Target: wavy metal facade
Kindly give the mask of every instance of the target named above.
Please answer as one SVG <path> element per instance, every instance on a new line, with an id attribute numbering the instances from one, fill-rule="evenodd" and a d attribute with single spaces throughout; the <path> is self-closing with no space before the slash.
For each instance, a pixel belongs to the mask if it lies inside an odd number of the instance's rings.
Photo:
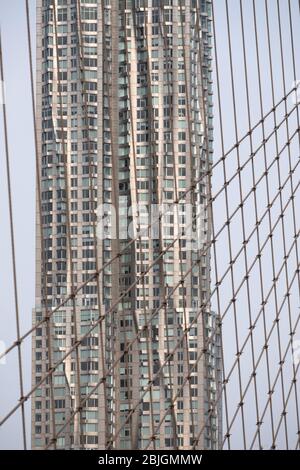
<path id="1" fill-rule="evenodd" d="M 211 240 L 210 213 L 210 173 L 213 137 L 211 48 L 212 44 L 211 1 L 148 0 L 132 1 L 37 0 L 37 115 L 38 149 L 41 166 L 41 213 L 37 205 L 36 305 L 33 315 L 34 326 L 41 318 L 45 310 L 56 308 L 71 291 L 75 295 L 43 325 L 35 330 L 33 338 L 33 384 L 85 334 L 90 333 L 36 391 L 32 403 L 32 447 L 38 449 L 52 443 L 55 448 L 191 449 L 202 426 L 206 428 L 196 448 L 218 448 L 221 429 L 221 405 L 211 414 L 211 407 L 221 382 L 220 338 L 216 333 L 200 362 L 195 360 L 204 350 L 204 340 L 216 329 L 217 315 L 210 310 L 210 252 L 201 255 L 201 246 Z M 205 312 L 188 328 L 200 307 L 205 304 Z M 68 423 L 57 439 L 53 438 L 64 423 Z M 79 410 L 72 423 L 69 418 L 74 410 Z M 86 285 L 77 294 L 76 287 L 86 281 Z M 81 400 L 88 395 L 86 402 L 81 408 Z M 178 341 L 176 353 L 171 353 Z M 89 333 L 96 321 L 98 325 Z"/>

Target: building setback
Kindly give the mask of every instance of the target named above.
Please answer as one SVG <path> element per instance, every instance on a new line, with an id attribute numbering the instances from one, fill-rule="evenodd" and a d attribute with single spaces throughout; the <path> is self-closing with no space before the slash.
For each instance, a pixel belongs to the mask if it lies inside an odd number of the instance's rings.
<path id="1" fill-rule="evenodd" d="M 212 338 L 204 352 L 204 342 L 215 330 L 216 316 L 210 309 L 210 252 L 202 249 L 210 239 L 210 179 L 208 175 L 212 157 L 211 0 L 37 0 L 37 127 L 41 193 L 37 192 L 36 260 L 36 303 L 33 315 L 34 325 L 84 283 L 83 287 L 36 330 L 33 336 L 33 362 L 32 379 L 34 384 L 84 336 L 84 338 L 36 391 L 32 401 L 32 448 L 39 449 L 48 445 L 52 448 L 125 449 L 191 449 L 200 431 L 205 428 L 195 448 L 217 448 L 221 429 L 221 410 L 212 407 L 221 380 L 218 335 Z"/>

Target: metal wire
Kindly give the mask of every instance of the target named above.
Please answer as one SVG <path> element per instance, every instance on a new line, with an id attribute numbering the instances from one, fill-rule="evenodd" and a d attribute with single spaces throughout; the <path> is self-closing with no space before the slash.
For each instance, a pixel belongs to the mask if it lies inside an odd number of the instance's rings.
<path id="1" fill-rule="evenodd" d="M 46 273 L 46 262 L 42 242 L 43 238 L 42 221 L 42 210 L 41 187 L 41 175 L 40 158 L 38 141 L 37 122 L 35 96 L 33 66 L 32 42 L 31 37 L 30 12 L 28 0 L 25 0 L 27 33 L 28 53 L 28 58 L 30 74 L 30 81 L 31 101 L 33 121 L 34 135 L 35 161 L 37 197 L 38 225 L 41 251 L 42 287 L 43 285 L 42 294 L 41 308 L 45 307 L 45 314 L 46 330 L 48 354 L 48 360 L 49 368 L 52 369 L 52 351 L 51 320 L 47 313 L 47 303 L 46 294 L 47 290 Z M 55 433 L 55 413 L 54 398 L 52 376 L 49 378 L 50 386 L 50 427 L 53 437 Z M 36 318 L 34 318 L 34 323 L 36 322 Z"/>
<path id="2" fill-rule="evenodd" d="M 212 197 L 212 201 L 208 201 L 208 204 L 214 203 L 216 200 L 234 180 L 237 174 L 244 170 L 251 161 L 273 136 L 278 128 L 285 123 L 285 120 L 289 118 L 299 105 L 295 104 L 287 114 L 277 125 L 249 157 L 223 185 Z M 59 305 L 46 314 L 52 316 L 62 308 L 88 284 L 98 276 L 124 253 L 136 242 L 137 238 L 135 237 L 119 252 L 112 257 L 109 261 L 105 262 L 99 270 L 94 272 L 91 276 L 79 285 L 72 294 L 67 295 L 65 299 L 59 303 Z M 224 162 L 225 159 L 260 125 L 270 114 L 274 112 L 274 106 L 272 109 L 251 129 L 250 133 L 248 132 L 232 147 L 227 151 L 213 164 L 208 172 L 204 172 L 195 182 L 195 184 L 202 182 L 204 178 L 212 174 L 217 165 Z M 19 338 L 21 343 L 46 321 L 47 319 L 43 318 Z M 142 234 L 147 234 L 150 229 L 161 220 L 166 213 L 163 210 L 159 217 L 150 223 L 142 232 Z M 0 355 L 0 359 L 4 357 L 18 345 L 15 341 L 4 351 Z M 193 188 L 195 186 L 191 186 L 181 193 L 181 198 L 180 202 L 184 201 Z M 283 98 L 278 101 L 277 105 L 280 106 L 293 92 L 294 94 L 298 87 L 293 87 L 291 91 Z M 256 191 L 255 187 L 251 190 Z M 295 131 L 294 135 L 299 131 Z M 275 157 L 279 159 L 279 155 Z"/>
<path id="3" fill-rule="evenodd" d="M 23 376 L 22 359 L 22 346 L 20 340 L 20 326 L 19 303 L 18 293 L 17 272 L 15 242 L 14 217 L 13 212 L 11 170 L 8 133 L 7 118 L 5 99 L 4 98 L 2 105 L 3 122 L 4 132 L 5 155 L 6 167 L 6 173 L 8 196 L 9 217 L 10 231 L 11 254 L 12 258 L 13 283 L 15 316 L 16 328 L 18 356 L 19 385 L 20 397 L 24 396 Z M 27 449 L 26 438 L 26 432 L 25 413 L 24 402 L 21 407 L 22 428 L 23 442 L 23 446 L 25 450 Z M 0 31 L 0 82 L 5 83 L 4 66 L 2 46 L 1 29 Z"/>
<path id="4" fill-rule="evenodd" d="M 280 431 L 284 437 L 284 444 L 287 449 L 293 447 L 288 422 L 288 406 L 294 405 L 298 433 L 296 447 L 300 446 L 300 423 L 297 382 L 299 366 L 286 360 L 293 351 L 293 341 L 300 323 L 300 314 L 293 320 L 291 293 L 296 288 L 300 300 L 300 271 L 298 245 L 300 232 L 297 222 L 297 199 L 300 183 L 296 178 L 300 157 L 294 150 L 300 143 L 299 102 L 289 108 L 287 99 L 297 92 L 296 84 L 288 93 L 283 12 L 287 14 L 293 80 L 297 78 L 294 19 L 290 0 L 283 2 L 276 1 L 276 20 L 279 43 L 279 73 L 276 68 L 268 0 L 264 2 L 264 25 L 267 41 L 266 53 L 270 77 L 271 110 L 264 114 L 264 104 L 267 99 L 263 84 L 263 73 L 260 48 L 261 39 L 256 0 L 250 6 L 253 17 L 252 31 L 257 74 L 258 120 L 253 125 L 248 54 L 244 2 L 239 0 L 239 18 L 247 127 L 247 132 L 239 138 L 238 100 L 234 58 L 235 46 L 229 0 L 224 0 L 229 74 L 228 78 L 233 112 L 228 121 L 232 127 L 234 144 L 225 152 L 225 108 L 222 100 L 219 34 L 215 19 L 215 3 L 211 3 L 221 155 L 213 164 L 210 160 L 207 107 L 208 93 L 205 87 L 205 48 L 201 35 L 201 20 L 200 5 L 196 2 L 194 12 L 196 20 L 191 32 L 199 39 L 198 70 L 201 79 L 198 85 L 203 117 L 202 149 L 206 167 L 197 178 L 193 172 L 192 143 L 195 137 L 191 117 L 191 91 L 189 75 L 189 34 L 185 37 L 185 25 L 193 6 L 189 3 L 178 2 L 174 23 L 179 27 L 175 34 L 182 37 L 188 136 L 188 152 L 192 184 L 185 190 L 179 192 L 176 163 L 173 157 L 175 219 L 179 222 L 179 204 L 186 200 L 197 201 L 199 183 L 206 184 L 205 209 L 208 214 L 208 228 L 205 243 L 184 273 L 182 240 L 187 230 L 178 230 L 179 234 L 165 247 L 162 243 L 162 223 L 164 212 L 142 230 L 139 213 L 133 215 L 138 234 L 125 245 L 116 240 L 112 248 L 111 257 L 106 263 L 100 262 L 93 207 L 95 200 L 93 181 L 94 172 L 90 154 L 90 129 L 88 117 L 80 0 L 76 0 L 77 40 L 84 128 L 88 146 L 90 183 L 89 206 L 93 229 L 96 270 L 75 286 L 72 262 L 70 210 L 67 156 L 63 126 L 61 132 L 67 205 L 68 258 L 70 267 L 71 292 L 55 308 L 49 309 L 46 291 L 46 266 L 42 248 L 41 259 L 44 317 L 25 333 L 20 333 L 8 138 L 5 105 L 3 111 L 14 281 L 17 339 L 0 355 L 0 359 L 16 348 L 18 352 L 20 400 L 0 421 L 0 427 L 20 408 L 22 416 L 23 445 L 26 449 L 25 403 L 44 382 L 50 387 L 50 439 L 45 442 L 45 448 L 56 447 L 57 439 L 70 424 L 74 422 L 74 447 L 84 447 L 82 419 L 82 412 L 89 398 L 103 385 L 105 428 L 108 422 L 107 380 L 112 374 L 116 380 L 121 362 L 125 364 L 129 388 L 129 353 L 136 354 L 146 341 L 148 385 L 135 384 L 134 394 L 128 399 L 129 410 L 116 425 L 111 434 L 105 429 L 105 448 L 110 449 L 118 445 L 118 439 L 125 426 L 130 427 L 131 447 L 138 448 L 138 413 L 147 393 L 150 397 L 150 435 L 144 449 L 157 449 L 159 432 L 168 415 L 171 416 L 173 448 L 179 449 L 176 402 L 185 389 L 188 393 L 190 421 L 191 447 L 196 449 L 207 429 L 213 432 L 212 419 L 223 405 L 225 420 L 224 429 L 218 429 L 220 447 L 232 447 L 234 426 L 239 426 L 243 449 L 264 448 L 263 422 L 269 412 L 271 447 L 277 448 Z M 183 327 L 172 349 L 167 316 L 168 303 L 182 287 L 182 293 L 196 267 L 201 274 L 202 257 L 213 258 L 215 284 L 205 298 L 200 285 L 201 306 L 188 322 L 185 298 L 183 305 Z M 213 396 L 204 390 L 207 407 L 199 430 L 193 415 L 191 376 L 202 359 L 204 372 L 203 383 L 208 379 L 208 352 L 219 334 L 220 340 L 220 353 L 222 380 Z M 24 396 L 22 369 L 22 342 L 45 323 L 47 340 L 47 370 Z M 76 365 L 75 406 L 68 411 L 64 424 L 59 429 L 55 422 L 53 375 L 57 369 L 74 351 Z M 97 383 L 82 397 L 80 382 L 80 348 L 83 342 L 97 327 L 100 337 L 101 372 Z M 152 160 L 151 179 L 155 181 L 154 197 L 161 203 L 159 170 L 156 166 L 155 133 L 151 87 L 149 29 L 151 25 L 150 12 L 144 0 L 140 10 L 144 12 L 143 38 L 145 42 L 148 86 L 148 122 Z M 75 341 L 55 364 L 52 360 L 52 316 L 70 301 L 72 305 Z M 98 317 L 82 337 L 77 333 L 76 296 L 91 282 L 97 285 Z M 25 0 L 36 157 L 38 220 L 41 244 L 43 240 L 39 145 L 39 138 L 36 125 L 29 3 Z M 143 305 L 141 315 L 133 308 L 133 336 L 124 331 L 124 348 L 120 345 L 119 326 L 123 314 L 119 308 L 134 289 L 142 286 Z M 164 335 L 167 352 L 154 374 L 151 325 L 160 312 L 166 327 Z M 130 248 L 140 255 L 136 269 L 137 275 L 126 289 L 119 285 L 120 259 Z M 159 304 L 150 312 L 146 302 L 145 277 L 159 263 L 161 286 Z M 118 285 L 108 308 L 101 313 L 101 276 L 110 265 Z M 153 389 L 156 381 L 163 378 L 171 396 L 156 425 L 154 420 Z M 172 289 L 164 284 L 164 256 L 176 248 L 179 256 L 179 275 Z M 159 226 L 159 253 L 153 249 L 153 261 L 145 265 L 142 255 L 142 239 L 157 222 Z M 139 204 L 136 152 L 136 135 L 134 111 L 130 105 L 131 167 L 135 188 L 130 195 Z M 116 60 L 109 74 L 109 106 L 111 134 L 118 135 L 119 119 L 116 109 L 111 109 L 117 86 L 111 75 L 118 68 Z M 173 66 L 167 39 L 164 3 L 159 1 L 159 28 L 164 50 L 163 65 Z M 117 331 L 112 359 L 108 364 L 105 358 L 105 329 L 103 322 L 111 318 Z M 204 340 L 194 360 L 190 360 L 189 332 L 201 321 Z M 223 338 L 225 317 L 229 323 L 234 339 L 236 355 L 226 371 L 226 343 Z M 173 372 L 175 352 L 183 347 L 186 366 L 183 379 L 175 388 Z M 52 1 L 58 95 L 62 109 L 62 95 L 59 76 L 59 50 L 58 46 L 56 0 Z M 112 139 L 113 198 L 116 206 L 118 193 L 117 139 Z M 243 297 L 249 329 L 244 339 L 239 327 L 240 315 L 237 301 Z M 205 337 L 205 312 L 210 313 L 215 299 L 217 310 L 216 323 Z M 255 275 L 258 268 L 257 286 L 261 303 L 258 311 L 254 311 L 251 281 Z M 250 404 L 255 407 L 256 426 L 253 432 L 248 431 L 246 405 Z M 238 386 L 238 403 L 232 412 L 229 407 L 235 402 L 230 395 L 229 382 L 236 378 Z M 268 258 L 273 281 L 267 292 L 263 260 Z M 225 214 L 216 229 L 216 204 L 224 198 Z M 261 393 L 258 371 L 266 371 L 267 399 L 261 403 L 265 395 Z M 271 381 L 273 362 L 270 353 L 271 343 L 276 349 L 279 359 L 275 377 Z M 212 194 L 211 188 L 213 172 L 219 169 L 223 180 Z M 237 247 L 233 240 L 233 221 L 238 222 L 242 240 Z M 230 261 L 223 269 L 217 247 L 222 244 Z M 280 324 L 282 318 L 289 326 L 288 340 L 284 346 Z M 254 222 L 248 227 L 246 207 L 252 201 Z M 251 377 L 244 381 L 242 359 L 246 356 Z M 129 73 L 127 85 L 129 102 L 134 84 L 134 74 Z M 135 13 L 136 5 L 134 1 L 129 8 L 133 23 L 132 32 L 136 34 Z M 262 205 L 258 195 L 258 188 L 265 192 L 267 204 L 260 216 Z M 248 169 L 251 173 L 249 189 L 244 188 L 242 177 Z M 114 3 L 112 26 L 116 32 L 119 13 Z M 275 390 L 280 398 L 280 415 L 278 419 L 274 403 Z M 291 212 L 292 241 L 288 247 L 289 228 L 286 219 Z M 230 200 L 229 185 L 238 188 L 233 205 Z M 278 253 L 274 239 L 278 233 L 283 246 Z M 283 97 L 276 103 L 276 79 Z M 228 167 L 236 157 L 236 168 L 229 177 Z M 174 128 L 170 127 L 173 156 L 175 152 Z M 274 172 L 279 185 L 271 197 Z M 169 97 L 174 95 L 167 73 L 167 92 Z M 267 311 L 273 297 L 274 311 L 271 319 Z M 229 300 L 224 299 L 223 286 L 229 286 Z M 256 346 L 255 335 L 263 337 L 262 347 Z M 125 30 L 125 55 L 129 63 L 127 35 Z M 1 80 L 3 76 L 2 48 L 0 36 Z M 284 378 L 287 370 L 291 376 L 289 388 Z M 262 140 L 256 143 L 255 131 L 262 133 Z M 266 146 L 274 140 L 275 150 L 270 152 Z M 244 155 L 242 144 L 249 146 L 249 155 Z M 268 118 L 272 123 L 272 130 L 267 134 Z M 264 168 L 261 174 L 256 168 L 256 161 Z M 128 12 L 120 14 L 125 25 Z M 296 268 L 293 272 L 288 261 L 293 261 Z M 114 36 L 114 46 L 117 50 L 118 37 Z M 143 319 L 143 326 L 139 327 L 139 314 Z M 291 122 L 298 122 L 293 132 Z M 276 218 L 272 215 L 277 206 Z"/>
<path id="5" fill-rule="evenodd" d="M 262 251 L 265 247 L 270 239 L 270 233 L 261 247 L 261 252 L 255 257 L 254 261 L 250 266 L 248 271 L 239 286 L 233 294 L 233 297 L 223 314 L 220 321 L 222 321 L 229 310 L 229 307 L 233 304 L 247 277 L 255 265 Z M 201 308 L 194 319 L 189 325 L 187 329 L 180 338 L 176 346 L 170 354 L 171 358 L 172 357 L 184 339 L 185 336 L 190 330 L 206 307 L 208 306 L 209 302 L 206 302 Z M 149 385 L 144 391 L 138 402 L 130 411 L 122 426 L 123 427 L 128 421 L 131 415 L 139 405 L 145 394 L 148 392 Z M 165 417 L 169 412 L 178 396 L 178 392 L 177 392 L 170 407 L 166 411 L 158 426 L 160 427 L 163 422 Z M 170 358 L 167 357 L 161 367 L 156 373 L 153 378 L 153 382 L 159 375 L 160 371 L 168 362 Z M 281 213 L 273 226 L 271 234 L 275 230 L 281 219 Z M 275 197 L 276 200 L 278 198 L 279 194 L 285 186 L 289 179 L 288 177 L 287 179 Z M 239 358 L 244 347 L 245 349 L 246 341 L 238 352 L 237 357 Z M 203 349 L 205 353 L 207 345 L 213 340 L 209 337 Z M 182 283 L 179 283 L 166 299 L 166 302 L 170 296 L 171 297 L 176 289 Z M 103 376 L 91 392 L 90 395 L 102 382 Z M 136 336 L 127 347 L 129 349 L 136 340 Z M 151 322 L 158 312 L 154 312 L 149 320 Z M 246 243 L 248 243 L 251 236 L 256 233 L 255 228 L 251 233 L 251 234 Z M 285 211 L 291 201 L 292 195 L 284 208 Z M 249 330 L 253 329 L 258 320 L 257 318 Z M 263 216 L 259 223 L 260 224 L 262 219 L 269 213 L 266 210 Z M 223 279 L 230 269 L 229 267 L 221 279 Z M 300 181 L 295 189 L 295 193 L 300 185 Z M 116 438 L 121 429 L 115 433 L 115 438 Z M 68 423 L 65 423 L 61 431 L 66 427 Z M 237 258 L 235 258 L 230 265 L 234 264 Z M 164 306 L 160 306 L 155 310 L 159 310 Z M 299 159 L 295 167 L 299 165 L 300 161 Z M 124 354 L 124 351 L 122 356 L 115 361 L 119 361 Z M 213 333 L 214 334 L 217 332 L 218 326 Z M 251 333 L 247 338 L 247 342 L 251 336 Z M 90 397 L 88 396 L 84 398 L 85 401 Z M 202 353 L 198 359 L 198 362 L 202 356 Z M 297 239 L 296 237 L 292 247 Z M 214 289 L 211 294 L 214 295 Z M 270 204 L 273 205 L 274 201 Z M 273 283 L 273 288 L 275 284 Z M 299 233 L 297 235 L 298 238 Z"/>
<path id="6" fill-rule="evenodd" d="M 160 254 L 136 280 L 129 286 L 127 290 L 122 293 L 116 301 L 105 314 L 98 319 L 95 323 L 68 351 L 55 365 L 51 370 L 41 378 L 40 382 L 36 385 L 31 390 L 0 422 L 0 426 L 18 409 L 22 402 L 27 400 L 30 395 L 44 382 L 49 375 L 52 375 L 57 366 L 63 362 L 82 342 L 98 325 L 98 324 L 104 320 L 105 316 L 114 311 L 118 304 L 126 295 L 130 291 L 134 288 L 141 279 L 157 262 L 177 241 L 178 237 L 176 237 Z M 216 239 L 210 241 L 206 245 L 200 252 L 197 260 L 193 263 L 191 267 L 185 274 L 184 279 L 189 274 L 193 267 L 199 265 L 201 256 L 207 252 L 219 236 L 232 220 L 235 215 L 239 210 L 240 203 L 218 231 L 216 235 Z M 181 284 L 182 280 L 180 280 L 167 296 L 163 304 L 156 308 L 149 319 L 150 324 L 152 320 L 162 308 L 164 308 L 165 303 L 179 287 Z M 120 359 L 140 336 L 140 331 L 116 361 L 118 363 Z M 230 272 L 231 266 L 237 259 L 243 250 L 243 247 L 233 261 L 231 260 L 229 267 L 219 282 L 222 282 L 227 273 Z M 269 167 L 272 167 L 288 144 L 286 143 L 279 153 L 273 160 Z M 255 188 L 253 188 L 247 194 L 244 198 L 244 202 L 247 200 Z M 274 199 L 276 200 L 284 187 L 282 184 Z M 256 187 L 259 182 L 263 180 L 264 174 L 256 181 Z M 243 242 L 249 243 L 249 240 L 255 232 L 255 228 L 248 239 Z M 290 138 L 290 140 L 297 134 L 299 130 L 296 130 Z M 265 211 L 261 220 L 267 215 L 268 211 Z M 300 184 L 299 182 L 296 188 L 297 189 Z M 183 232 L 180 236 L 184 236 Z M 212 296 L 214 291 L 212 291 L 211 296 Z M 244 279 L 242 283 L 246 280 Z"/>

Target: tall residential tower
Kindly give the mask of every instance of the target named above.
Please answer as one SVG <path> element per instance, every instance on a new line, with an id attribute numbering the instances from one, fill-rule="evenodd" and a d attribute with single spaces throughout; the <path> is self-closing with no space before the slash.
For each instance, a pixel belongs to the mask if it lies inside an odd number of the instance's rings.
<path id="1" fill-rule="evenodd" d="M 37 328 L 33 340 L 33 384 L 37 383 L 48 370 L 55 366 L 55 371 L 37 388 L 32 403 L 32 447 L 38 449 L 47 446 L 61 448 L 170 449 L 174 448 L 191 449 L 203 425 L 205 430 L 195 448 L 217 448 L 221 423 L 220 410 L 212 407 L 221 380 L 218 335 L 204 348 L 205 339 L 215 330 L 216 317 L 209 305 L 210 275 L 210 252 L 203 249 L 210 239 L 210 184 L 209 171 L 212 155 L 211 1 L 205 0 L 37 0 L 37 124 L 40 171 L 37 198 L 36 261 L 36 303 L 33 320 L 34 325 L 47 315 L 48 319 Z M 63 306 L 56 308 L 73 293 Z"/>

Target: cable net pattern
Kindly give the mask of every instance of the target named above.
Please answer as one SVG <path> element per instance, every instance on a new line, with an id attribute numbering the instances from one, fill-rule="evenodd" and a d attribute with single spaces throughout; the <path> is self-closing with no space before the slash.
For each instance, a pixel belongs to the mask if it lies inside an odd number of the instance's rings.
<path id="1" fill-rule="evenodd" d="M 16 340 L 1 353 L 0 358 L 18 352 L 19 399 L 15 406 L 2 412 L 0 423 L 2 429 L 13 416 L 20 416 L 24 449 L 28 445 L 25 406 L 44 392 L 47 405 L 44 437 L 37 448 L 120 448 L 127 437 L 127 448 L 217 449 L 299 449 L 299 367 L 300 359 L 299 292 L 299 116 L 299 56 L 297 34 L 299 27 L 299 2 L 295 0 L 221 0 L 212 2 L 178 2 L 170 8 L 163 1 L 156 4 L 158 32 L 164 57 L 166 96 L 172 104 L 172 79 L 168 75 L 172 62 L 169 22 L 173 11 L 183 48 L 183 80 L 185 84 L 187 146 L 192 161 L 193 147 L 201 149 L 199 172 L 192 175 L 188 185 L 180 187 L 175 158 L 168 171 L 174 176 L 173 218 L 177 221 L 176 235 L 162 243 L 160 235 L 147 263 L 143 258 L 143 247 L 153 226 L 162 232 L 164 211 L 146 225 L 138 211 L 130 219 L 137 225 L 133 239 L 112 241 L 110 258 L 102 257 L 95 215 L 95 166 L 92 157 L 87 160 L 89 211 L 96 256 L 95 269 L 88 269 L 78 284 L 72 239 L 72 194 L 67 135 L 63 123 L 55 128 L 64 186 L 67 290 L 63 299 L 58 301 L 47 294 L 48 280 L 43 276 L 41 307 L 35 314 L 33 327 L 24 333 L 20 329 L 12 202 L 13 196 L 10 177 L 9 132 L 7 128 L 6 105 L 2 105 L 10 223 L 16 326 Z M 107 11 L 101 1 L 103 26 L 107 20 L 114 34 L 104 48 L 105 53 L 103 74 L 118 74 L 118 62 L 109 63 L 109 54 L 119 48 L 118 20 L 141 22 L 133 25 L 136 43 L 142 41 L 148 67 L 142 72 L 150 83 L 149 31 L 155 16 L 145 15 L 149 1 L 136 2 L 112 2 Z M 79 0 L 73 3 L 80 82 L 82 133 L 88 156 L 94 152 L 90 115 L 84 22 L 85 11 Z M 38 229 L 41 241 L 45 238 L 41 181 L 40 132 L 35 103 L 29 2 L 25 1 L 36 156 Z M 50 0 L 47 8 L 53 36 L 53 59 L 57 73 L 56 112 L 64 121 L 64 77 L 62 73 L 60 35 L 64 12 L 55 0 Z M 200 79 L 197 98 L 203 121 L 201 140 L 197 143 L 190 90 L 189 43 L 185 42 L 186 17 L 192 10 L 194 21 L 191 36 L 198 48 L 197 69 Z M 37 341 L 41 331 L 45 342 L 45 366 L 41 367 L 30 390 L 23 390 L 22 348 L 25 341 Z M 186 201 L 201 206 L 201 211 L 193 214 L 190 226 L 201 226 L 201 244 L 186 263 L 186 243 L 189 226 L 179 227 L 182 206 Z M 134 109 L 130 106 L 126 116 L 131 142 L 132 200 L 139 204 L 139 172 Z M 78 301 L 92 291 L 97 293 L 97 306 L 94 316 L 83 329 L 79 319 Z M 118 89 L 111 80 L 107 97 L 113 157 L 117 153 L 114 121 L 120 119 L 113 105 Z M 87 345 L 101 361 L 91 383 L 82 380 L 82 363 Z M 148 89 L 147 104 L 151 154 L 156 163 L 155 98 Z M 56 317 L 67 311 L 70 316 L 70 338 L 62 349 L 58 347 Z M 133 252 L 136 257 L 136 275 L 120 286 L 121 259 Z M 149 309 L 148 275 L 155 273 L 159 278 L 159 295 L 154 307 Z M 166 263 L 176 248 L 179 275 L 172 284 L 168 284 Z M 108 274 L 118 279 L 110 302 L 105 303 L 103 285 Z M 198 272 L 197 303 L 189 304 L 188 294 L 194 273 Z M 125 65 L 132 58 L 134 41 L 122 36 Z M 133 71 L 126 84 L 129 101 L 133 102 L 135 84 Z M 176 153 L 174 132 L 170 124 L 168 145 L 170 154 Z M 5 77 L 5 50 L 0 42 L 1 82 Z M 128 310 L 128 301 L 138 293 L 141 298 L 138 309 Z M 68 393 L 61 398 L 56 394 L 60 379 L 68 386 Z M 206 43 L 202 35 L 207 20 L 213 41 Z M 160 187 L 160 174 L 154 162 L 151 177 Z M 154 345 L 156 335 L 164 348 L 156 359 Z M 118 183 L 118 168 L 112 163 L 112 182 Z M 41 266 L 46 270 L 47 261 L 41 248 Z M 111 194 L 116 204 L 118 191 L 115 187 Z M 95 425 L 99 412 L 101 430 Z M 169 120 L 175 119 L 171 104 Z M 91 365 L 95 356 L 90 352 L 88 359 Z M 63 412 L 59 411 L 62 400 L 66 402 Z M 214 120 L 211 114 L 211 101 L 214 105 Z M 161 194 L 155 186 L 152 193 Z M 131 328 L 123 327 L 129 320 Z"/>

